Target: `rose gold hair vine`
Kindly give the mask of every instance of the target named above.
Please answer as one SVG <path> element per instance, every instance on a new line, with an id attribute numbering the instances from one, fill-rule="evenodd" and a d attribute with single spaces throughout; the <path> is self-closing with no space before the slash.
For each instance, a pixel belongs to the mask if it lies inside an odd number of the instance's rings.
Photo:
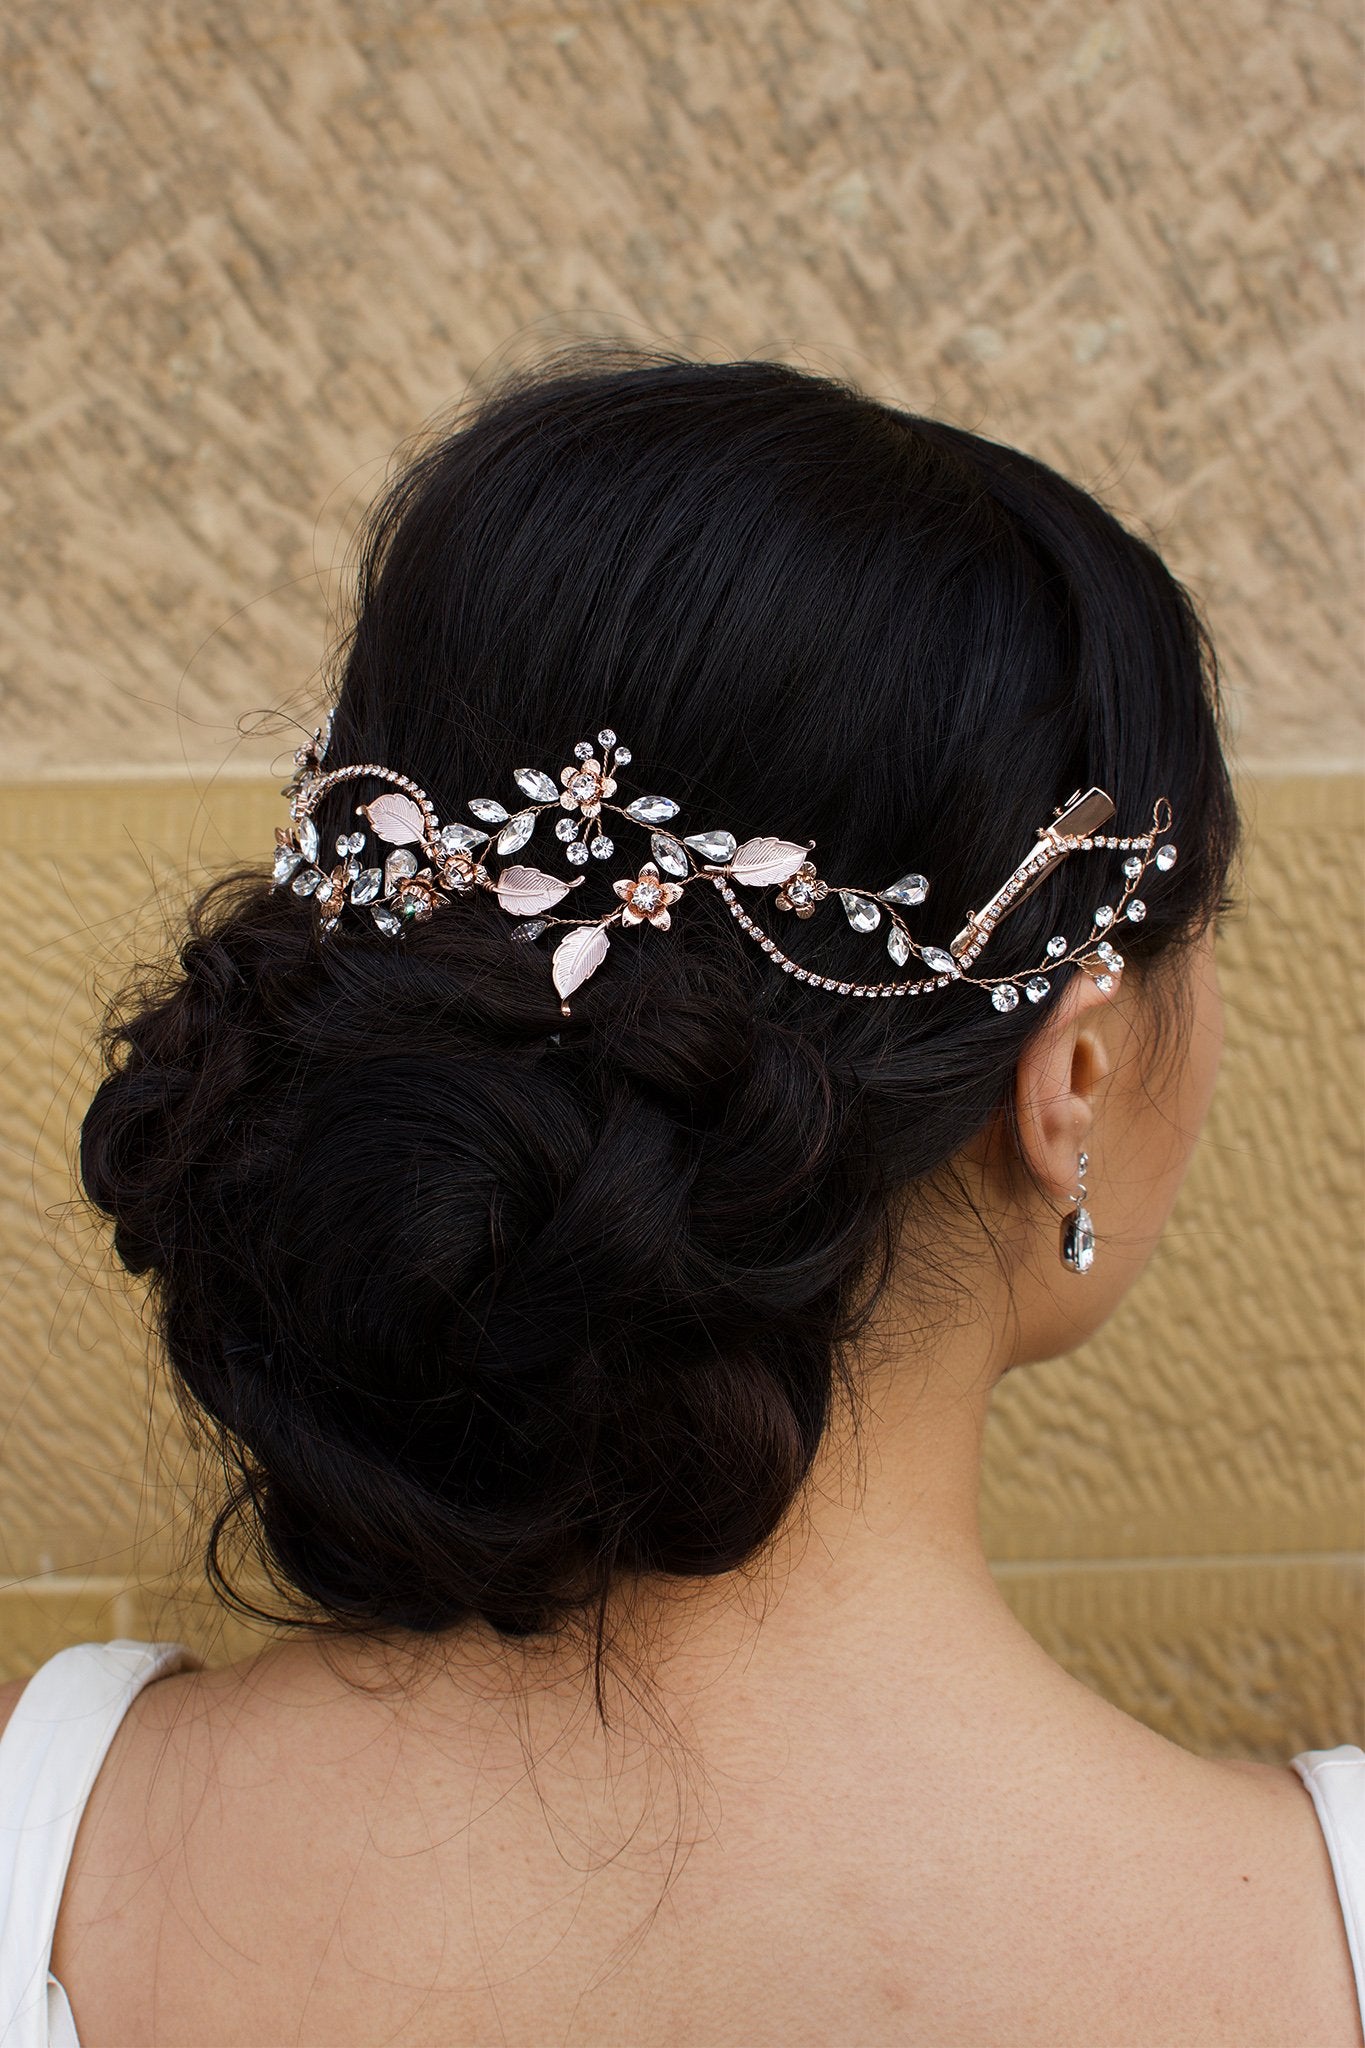
<path id="1" fill-rule="evenodd" d="M 860 997 L 918 996 L 960 979 L 985 986 L 997 1011 L 1009 1012 L 1023 996 L 1036 1004 L 1050 992 L 1049 974 L 1065 964 L 1080 964 L 1106 993 L 1114 987 L 1124 965 L 1108 934 L 1123 918 L 1136 925 L 1146 913 L 1137 888 L 1149 864 L 1168 871 L 1177 858 L 1175 845 L 1155 842 L 1171 828 L 1171 807 L 1165 795 L 1156 800 L 1150 832 L 1129 836 L 1101 835 L 1116 806 L 1102 789 L 1077 790 L 1037 832 L 1037 843 L 981 910 L 970 913 L 948 950 L 916 944 L 901 913 L 924 902 L 930 886 L 924 875 L 909 873 L 879 889 L 828 882 L 808 856 L 815 845 L 764 836 L 738 843 L 729 831 L 713 829 L 681 837 L 667 828 L 680 806 L 667 797 L 645 793 L 622 805 L 611 802 L 631 753 L 607 727 L 592 741 L 579 741 L 557 781 L 539 768 L 519 767 L 513 777 L 525 802 L 513 812 L 492 797 L 475 797 L 467 807 L 480 824 L 441 823 L 427 793 L 409 778 L 374 762 L 323 769 L 331 718 L 295 756 L 298 772 L 287 789 L 294 829 L 278 831 L 272 884 L 311 899 L 328 934 L 348 908 L 366 912 L 381 933 L 394 937 L 475 888 L 489 891 L 519 924 L 510 937 L 528 943 L 553 926 L 569 927 L 553 948 L 550 971 L 566 1017 L 569 997 L 606 959 L 610 925 L 669 927 L 672 908 L 688 884 L 705 879 L 718 890 L 742 930 L 783 970 L 813 988 Z M 1065 856 L 1094 848 L 1123 851 L 1123 887 L 1116 902 L 1099 904 L 1086 939 L 1073 949 L 1062 935 L 1050 938 L 1040 966 L 997 978 L 966 974 L 998 926 Z M 869 934 L 885 926 L 886 951 L 897 968 L 915 956 L 930 973 L 908 980 L 852 982 L 801 967 L 753 918 L 735 893 L 735 883 L 746 889 L 778 885 L 775 907 L 804 921 L 830 894 L 837 894 L 850 927 Z M 612 856 L 614 843 L 601 824 L 604 810 L 650 832 L 651 859 L 613 885 L 620 903 L 595 919 L 549 915 L 583 881 L 517 863 L 490 874 L 486 854 L 515 855 L 530 841 L 542 811 L 555 813 L 554 833 L 571 867 Z M 314 812 L 324 794 L 344 783 L 365 779 L 384 781 L 390 789 L 355 808 L 368 829 L 345 832 L 335 842 L 338 865 L 325 867 Z M 389 849 L 378 865 L 363 864 L 368 833 Z"/>

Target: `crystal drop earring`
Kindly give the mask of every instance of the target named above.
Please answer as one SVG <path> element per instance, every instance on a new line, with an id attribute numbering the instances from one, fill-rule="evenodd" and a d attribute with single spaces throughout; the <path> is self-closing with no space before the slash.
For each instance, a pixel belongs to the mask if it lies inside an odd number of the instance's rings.
<path id="1" fill-rule="evenodd" d="M 1072 1198 L 1076 1205 L 1072 1213 L 1063 1219 L 1060 1234 L 1060 1254 L 1063 1264 L 1078 1274 L 1089 1270 L 1094 1260 L 1096 1239 L 1092 1219 L 1083 1201 L 1087 1192 L 1085 1178 L 1088 1167 L 1088 1154 L 1083 1150 L 1079 1152 L 1077 1173 L 1078 1189 Z"/>

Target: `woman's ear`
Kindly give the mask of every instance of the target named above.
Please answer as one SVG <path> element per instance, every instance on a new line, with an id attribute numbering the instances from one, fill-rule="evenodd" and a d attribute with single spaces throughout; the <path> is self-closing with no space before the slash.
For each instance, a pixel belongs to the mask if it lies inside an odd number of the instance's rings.
<path id="1" fill-rule="evenodd" d="M 1065 1196 L 1075 1189 L 1078 1153 L 1085 1148 L 1113 1062 L 1108 1041 L 1111 1027 L 1112 999 L 1083 971 L 1078 971 L 1058 999 L 1047 1022 L 1026 1047 L 1015 1070 L 1014 1093 L 1020 1144 L 1026 1161 L 1041 1184 L 1051 1192 Z"/>

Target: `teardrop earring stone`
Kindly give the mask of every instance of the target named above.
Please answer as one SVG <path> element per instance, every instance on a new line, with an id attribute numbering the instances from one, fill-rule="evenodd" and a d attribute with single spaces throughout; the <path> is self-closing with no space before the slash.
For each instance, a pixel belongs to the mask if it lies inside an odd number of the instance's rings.
<path id="1" fill-rule="evenodd" d="M 1096 1240 L 1092 1220 L 1087 1208 L 1082 1203 L 1062 1221 L 1060 1236 L 1060 1253 L 1062 1261 L 1068 1268 L 1079 1273 L 1088 1272 L 1094 1261 Z"/>

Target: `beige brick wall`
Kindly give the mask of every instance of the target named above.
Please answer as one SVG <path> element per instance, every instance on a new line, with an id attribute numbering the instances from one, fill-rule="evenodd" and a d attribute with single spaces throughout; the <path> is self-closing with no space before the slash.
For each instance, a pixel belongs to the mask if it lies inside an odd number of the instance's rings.
<path id="1" fill-rule="evenodd" d="M 70 1193 L 71 1120 L 87 1085 L 94 982 L 182 891 L 182 869 L 267 845 L 278 808 L 265 710 L 314 708 L 345 544 L 396 443 L 501 365 L 578 331 L 654 337 L 705 355 L 780 354 L 1038 451 L 1144 524 L 1205 604 L 1223 653 L 1252 832 L 1249 915 L 1223 943 L 1228 1042 L 1210 1123 L 1161 1249 L 1119 1315 L 1084 1352 L 1009 1377 L 988 1441 L 986 1525 L 1003 1586 L 1039 1639 L 1098 1688 L 1197 1747 L 1252 1756 L 1361 1736 L 1362 1510 L 1359 611 L 1356 560 L 1357 68 L 1345 0 L 1310 9 L 944 0 L 564 1 L 50 9 L 20 0 L 10 10 L 0 184 L 10 222 L 0 374 L 8 544 L 0 554 L 5 979 L 0 1094 L 0 1665 L 17 1671 L 70 1638 L 167 1627 L 210 1641 L 211 1611 L 159 1591 L 176 1556 L 184 1449 L 157 1392 L 150 1429 L 140 1326 Z"/>

